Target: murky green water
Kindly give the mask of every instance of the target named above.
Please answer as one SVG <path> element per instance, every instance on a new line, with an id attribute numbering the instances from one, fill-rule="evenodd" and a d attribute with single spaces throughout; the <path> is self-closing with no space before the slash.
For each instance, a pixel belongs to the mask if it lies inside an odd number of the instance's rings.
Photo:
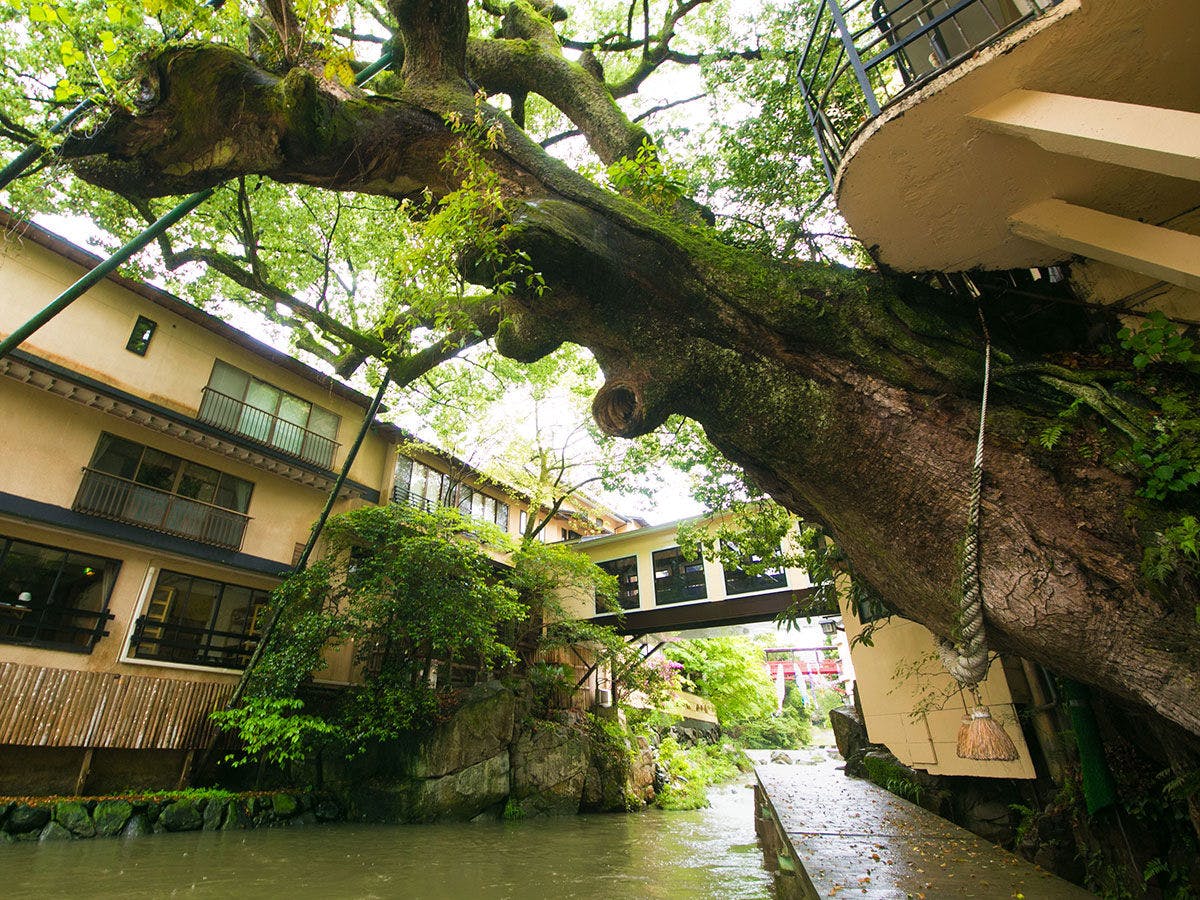
<path id="1" fill-rule="evenodd" d="M 709 810 L 671 813 L 653 810 L 631 815 L 590 815 L 539 821 L 480 825 L 393 826 L 329 825 L 228 833 L 190 833 L 125 840 L 107 839 L 0 847 L 0 897 L 149 898 L 176 896 L 247 898 L 417 898 L 477 900 L 492 898 L 689 898 L 768 898 L 771 886 L 754 836 L 752 792 L 743 783 L 711 789 Z"/>

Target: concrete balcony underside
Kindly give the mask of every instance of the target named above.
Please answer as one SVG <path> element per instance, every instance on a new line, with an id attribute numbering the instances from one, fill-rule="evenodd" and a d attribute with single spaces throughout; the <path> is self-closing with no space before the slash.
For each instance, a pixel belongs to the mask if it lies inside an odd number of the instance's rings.
<path id="1" fill-rule="evenodd" d="M 1069 0 L 1044 16 L 961 62 L 924 87 L 896 101 L 860 130 L 848 147 L 834 186 L 838 205 L 854 231 L 884 264 L 903 271 L 1001 270 L 1051 264 L 1070 257 L 1071 252 L 1017 232 L 1009 221 L 1021 211 L 1050 199 L 1139 223 L 1176 228 L 1200 203 L 1200 184 L 1185 161 L 1162 162 L 1154 172 L 1136 168 L 1137 156 L 1085 151 L 1076 146 L 1070 152 L 1015 129 L 988 128 L 971 114 L 1019 90 L 1200 113 L 1200 15 L 1193 0 L 1130 3 L 1126 0 Z"/>

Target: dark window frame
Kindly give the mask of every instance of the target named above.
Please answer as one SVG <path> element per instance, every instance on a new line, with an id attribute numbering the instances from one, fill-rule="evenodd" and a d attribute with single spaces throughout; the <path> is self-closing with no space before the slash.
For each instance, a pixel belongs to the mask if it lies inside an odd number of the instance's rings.
<path id="1" fill-rule="evenodd" d="M 4 568 L 14 544 L 62 553 L 47 597 L 22 600 L 23 591 L 12 597 L 0 594 L 0 643 L 21 645 L 69 652 L 90 654 L 101 639 L 109 634 L 106 625 L 115 617 L 108 611 L 111 595 L 122 567 L 122 560 L 48 544 L 0 535 L 0 575 L 4 575 Z M 55 605 L 55 598 L 72 555 L 102 562 L 102 577 L 109 580 L 103 590 L 98 611 Z M 46 634 L 71 635 L 84 640 L 56 640 L 47 638 Z M 78 622 L 63 621 L 76 618 Z"/>
<path id="2" fill-rule="evenodd" d="M 510 508 L 507 502 L 477 489 L 469 487 L 454 479 L 449 474 L 398 452 L 392 492 L 392 501 L 431 511 L 436 506 L 455 508 L 465 517 L 496 525 L 507 533 Z M 429 475 L 437 476 L 437 502 L 429 498 L 427 489 L 422 492 L 414 491 L 414 477 L 419 475 L 423 486 L 428 484 Z M 483 516 L 474 515 L 477 499 L 484 512 Z M 489 500 L 492 512 L 488 515 Z"/>
<path id="3" fill-rule="evenodd" d="M 248 513 L 255 489 L 254 482 L 107 432 L 101 432 L 89 465 L 83 468 L 83 476 L 71 507 L 74 511 L 132 525 L 202 543 L 234 550 L 240 550 L 250 518 Z"/>
<path id="4" fill-rule="evenodd" d="M 157 322 L 144 315 L 138 315 L 125 348 L 128 351 L 144 358 L 157 329 Z"/>
<path id="5" fill-rule="evenodd" d="M 269 607 L 270 591 L 173 570 L 160 569 L 145 608 L 136 621 L 128 649 L 128 656 L 135 659 L 211 668 L 244 669 L 258 642 L 263 624 L 264 611 Z M 216 599 L 212 604 L 205 625 L 199 626 L 171 620 L 170 613 L 177 605 L 189 603 L 197 582 L 217 586 Z M 241 630 L 220 630 L 216 628 L 227 594 L 231 589 L 248 592 Z M 165 577 L 169 580 L 177 579 L 187 581 L 187 594 L 177 595 L 179 584 L 164 584 Z M 152 612 L 154 605 L 165 602 L 167 606 L 161 615 Z M 173 591 L 165 600 L 158 595 L 162 589 Z"/>
<path id="6" fill-rule="evenodd" d="M 88 467 L 112 475 L 116 474 L 97 468 L 103 442 L 105 437 L 136 447 L 141 447 L 141 452 L 133 474 L 129 479 L 141 485 L 164 491 L 182 497 L 243 514 L 247 514 L 254 492 L 255 482 L 156 448 L 103 430 L 95 447 Z M 160 487 L 137 478 L 145 461 L 148 450 L 177 461 L 170 488 Z M 179 489 L 185 477 L 189 466 L 195 467 L 217 473 L 218 477 L 213 499 L 207 501 L 181 493 Z M 231 479 L 249 486 L 245 499 L 244 508 L 227 505 L 217 500 L 224 479 Z"/>
<path id="7" fill-rule="evenodd" d="M 608 574 L 618 578 L 615 600 L 619 609 L 626 611 L 640 609 L 640 586 L 636 554 L 619 558 L 597 562 L 596 565 Z M 609 613 L 615 610 L 600 607 L 598 596 L 596 597 L 596 613 Z"/>
<path id="8" fill-rule="evenodd" d="M 337 436 L 341 429 L 342 416 L 304 397 L 281 388 L 221 359 L 216 358 L 204 389 L 198 418 L 222 429 L 319 465 L 332 466 L 339 446 Z M 245 383 L 237 396 L 216 388 L 218 371 L 223 367 L 244 377 Z M 248 400 L 255 383 L 279 395 L 270 411 Z M 289 399 L 307 405 L 307 413 L 302 424 L 281 416 L 285 402 Z M 258 427 L 252 428 L 244 424 L 243 407 L 258 411 L 267 417 L 266 435 L 258 435 Z M 313 429 L 314 417 L 319 412 L 333 421 L 332 433 L 328 434 Z M 299 430 L 299 448 L 292 448 L 292 441 L 282 438 L 281 423 Z M 229 408 L 231 400 L 236 408 Z"/>
<path id="9" fill-rule="evenodd" d="M 655 605 L 666 605 L 707 599 L 707 584 L 705 578 L 704 561 L 702 556 L 690 560 L 685 558 L 679 545 L 652 552 L 652 561 L 654 579 Z M 660 575 L 665 566 L 667 574 Z"/>
<path id="10" fill-rule="evenodd" d="M 785 568 L 781 564 L 756 575 L 749 575 L 742 568 L 727 567 L 723 565 L 723 577 L 726 596 L 733 597 L 773 590 L 779 590 L 787 587 L 787 577 Z M 742 556 L 743 561 L 753 564 L 761 563 L 761 559 L 755 556 L 747 557 Z"/>

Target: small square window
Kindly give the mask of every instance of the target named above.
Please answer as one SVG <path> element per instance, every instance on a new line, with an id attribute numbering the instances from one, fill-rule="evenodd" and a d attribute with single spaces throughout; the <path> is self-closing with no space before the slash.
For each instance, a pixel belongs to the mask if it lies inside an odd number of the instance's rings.
<path id="1" fill-rule="evenodd" d="M 141 356 L 145 355 L 158 324 L 144 315 L 139 315 L 126 346 L 127 350 Z"/>

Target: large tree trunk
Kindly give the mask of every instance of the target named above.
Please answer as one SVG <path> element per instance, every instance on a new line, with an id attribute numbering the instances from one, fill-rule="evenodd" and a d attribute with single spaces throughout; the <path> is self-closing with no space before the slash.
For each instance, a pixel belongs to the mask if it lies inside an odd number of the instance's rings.
<path id="1" fill-rule="evenodd" d="M 674 412 L 699 420 L 713 443 L 790 510 L 828 527 L 857 573 L 898 611 L 944 636 L 954 632 L 957 575 L 982 377 L 983 338 L 975 307 L 908 280 L 820 265 L 787 266 L 721 244 L 704 228 L 681 224 L 598 189 L 542 152 L 502 116 L 505 131 L 499 149 L 488 153 L 509 201 L 504 244 L 525 253 L 548 287 L 507 297 L 496 345 L 514 359 L 535 360 L 568 340 L 593 351 L 608 379 L 593 404 L 597 421 L 612 435 L 647 433 Z M 997 359 L 983 507 L 982 560 L 987 623 L 993 643 L 1160 715 L 1200 736 L 1200 666 L 1195 584 L 1181 582 L 1152 596 L 1139 575 L 1143 539 L 1127 511 L 1141 507 L 1133 479 L 1104 465 L 1113 436 L 1133 428 L 1090 373 L 1033 363 L 1052 341 L 1003 326 L 1001 310 L 984 308 L 993 325 Z M 414 74 L 408 92 L 394 98 L 342 99 L 304 70 L 276 78 L 227 47 L 191 47 L 164 52 L 152 65 L 156 98 L 141 115 L 116 112 L 100 132 L 70 139 L 64 151 L 93 182 L 142 197 L 185 192 L 240 174 L 402 197 L 430 188 L 437 196 L 456 186 L 440 159 L 456 137 L 444 123 L 447 112 L 473 116 L 472 91 L 461 80 L 460 38 L 446 51 L 437 41 L 455 29 L 412 30 L 404 66 Z M 1091 453 L 1038 451 L 1032 438 L 1077 395 L 1113 418 L 1107 434 L 1093 428 L 1079 440 Z M 397 2 L 399 21 L 420 20 L 425 3 Z M 463 263 L 472 281 L 490 282 L 486 264 Z"/>

